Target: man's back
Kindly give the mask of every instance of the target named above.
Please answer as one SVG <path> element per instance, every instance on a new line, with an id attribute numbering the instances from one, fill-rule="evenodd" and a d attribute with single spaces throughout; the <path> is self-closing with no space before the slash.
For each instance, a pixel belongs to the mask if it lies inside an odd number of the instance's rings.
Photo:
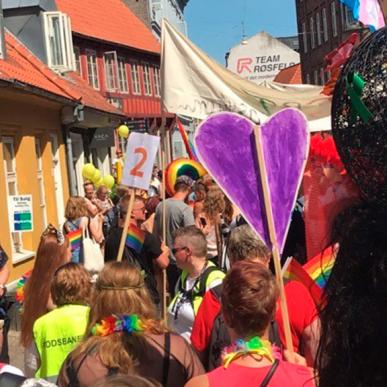
<path id="1" fill-rule="evenodd" d="M 166 216 L 167 238 L 167 246 L 171 249 L 173 246 L 173 240 L 172 235 L 175 230 L 182 227 L 186 227 L 195 224 L 194 220 L 193 213 L 192 209 L 183 201 L 178 199 L 170 198 L 166 200 Z M 160 202 L 156 209 L 155 218 L 154 228 L 154 232 L 161 240 L 163 235 L 162 231 L 163 215 L 163 204 Z"/>

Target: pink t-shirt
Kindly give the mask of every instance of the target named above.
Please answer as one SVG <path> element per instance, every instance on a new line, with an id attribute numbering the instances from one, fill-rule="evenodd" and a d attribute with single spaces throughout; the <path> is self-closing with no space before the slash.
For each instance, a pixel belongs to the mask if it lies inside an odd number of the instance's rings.
<path id="1" fill-rule="evenodd" d="M 270 366 L 257 368 L 242 366 L 232 362 L 227 368 L 219 367 L 207 374 L 210 387 L 242 387 L 256 387 L 260 385 L 268 373 L 271 367 Z M 315 384 L 311 369 L 299 365 L 295 365 L 281 360 L 268 385 L 271 387 L 314 387 Z"/>

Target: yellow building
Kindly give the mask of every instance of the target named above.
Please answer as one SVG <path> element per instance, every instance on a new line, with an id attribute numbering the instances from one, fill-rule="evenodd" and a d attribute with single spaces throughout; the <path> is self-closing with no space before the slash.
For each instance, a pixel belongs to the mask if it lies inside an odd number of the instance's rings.
<path id="1" fill-rule="evenodd" d="M 64 221 L 64 208 L 69 195 L 68 171 L 64 138 L 65 127 L 63 123 L 64 112 L 79 107 L 81 98 L 85 109 L 86 121 L 88 114 L 112 121 L 113 115 L 119 123 L 119 112 L 83 81 L 74 74 L 70 75 L 72 83 L 54 73 L 35 57 L 17 40 L 11 35 L 6 33 L 6 54 L 0 62 L 0 159 L 4 161 L 0 163 L 0 243 L 10 258 L 8 263 L 11 273 L 9 282 L 13 282 L 33 267 L 35 252 L 39 243 L 41 233 L 50 222 L 58 228 Z M 12 232 L 12 222 L 9 199 L 13 195 L 32 195 L 32 231 L 22 232 Z M 80 90 L 85 90 L 87 95 L 80 94 Z M 78 84 L 74 88 L 74 81 Z"/>

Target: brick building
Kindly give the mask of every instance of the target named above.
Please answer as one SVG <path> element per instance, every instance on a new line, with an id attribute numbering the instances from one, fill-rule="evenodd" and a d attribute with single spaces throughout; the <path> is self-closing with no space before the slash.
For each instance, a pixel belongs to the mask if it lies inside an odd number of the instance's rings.
<path id="1" fill-rule="evenodd" d="M 321 85 L 325 83 L 329 76 L 324 70 L 325 65 L 324 60 L 324 56 L 341 44 L 349 35 L 355 31 L 359 31 L 360 34 L 364 34 L 369 30 L 363 30 L 360 26 L 358 22 L 353 19 L 351 11 L 345 6 L 337 0 L 296 0 L 297 23 L 299 36 L 302 74 L 303 83 Z"/>

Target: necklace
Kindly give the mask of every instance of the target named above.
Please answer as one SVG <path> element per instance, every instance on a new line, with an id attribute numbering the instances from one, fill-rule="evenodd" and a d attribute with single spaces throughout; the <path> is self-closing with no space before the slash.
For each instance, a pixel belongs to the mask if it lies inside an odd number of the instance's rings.
<path id="1" fill-rule="evenodd" d="M 255 354 L 267 359 L 268 360 L 273 363 L 274 361 L 272 350 L 272 346 L 270 342 L 257 336 L 256 336 L 247 341 L 242 340 L 244 339 L 239 339 L 225 349 L 223 359 L 223 365 L 226 369 L 231 362 L 241 357 L 245 356 L 249 354 Z"/>

